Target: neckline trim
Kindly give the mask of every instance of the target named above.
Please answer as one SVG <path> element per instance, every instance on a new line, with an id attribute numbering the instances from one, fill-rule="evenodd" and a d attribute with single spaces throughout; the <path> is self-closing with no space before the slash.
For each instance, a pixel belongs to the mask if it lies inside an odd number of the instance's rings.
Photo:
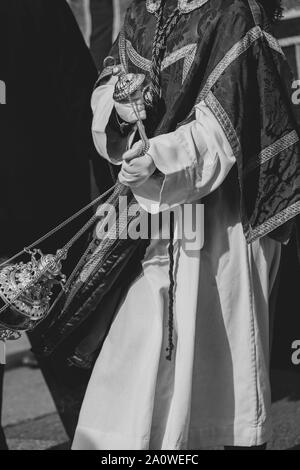
<path id="1" fill-rule="evenodd" d="M 181 13 L 188 13 L 196 9 L 202 7 L 206 2 L 207 4 L 208 0 L 178 0 L 178 8 Z M 161 0 L 146 0 L 146 7 L 148 12 L 151 13 L 156 13 L 160 7 L 161 5 Z"/>

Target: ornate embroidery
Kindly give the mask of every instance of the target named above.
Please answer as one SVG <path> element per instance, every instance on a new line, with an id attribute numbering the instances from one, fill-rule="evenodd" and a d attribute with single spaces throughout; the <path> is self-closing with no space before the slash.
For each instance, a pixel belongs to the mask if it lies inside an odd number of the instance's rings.
<path id="1" fill-rule="evenodd" d="M 211 91 L 205 99 L 205 102 L 212 111 L 219 122 L 224 132 L 231 147 L 234 156 L 238 161 L 238 157 L 241 153 L 241 145 L 239 139 L 230 119 L 222 106 L 218 100 Z"/>
<path id="2" fill-rule="evenodd" d="M 167 68 L 171 65 L 183 58 L 188 57 L 188 55 L 192 54 L 195 49 L 198 46 L 195 44 L 191 44 L 183 47 L 173 52 L 163 60 L 162 66 L 162 70 Z"/>
<path id="3" fill-rule="evenodd" d="M 206 83 L 197 100 L 197 104 L 204 99 L 226 69 L 241 55 L 248 49 L 249 49 L 254 42 L 261 37 L 262 37 L 263 33 L 260 27 L 256 26 L 249 31 L 240 41 L 233 46 L 219 63 L 209 77 Z"/>
<path id="4" fill-rule="evenodd" d="M 245 236 L 246 236 L 247 243 L 251 243 L 258 239 L 267 235 L 282 225 L 298 215 L 300 212 L 300 201 L 298 201 L 277 214 L 259 226 L 254 229 L 250 226 L 246 232 Z"/>
<path id="5" fill-rule="evenodd" d="M 224 57 L 209 77 L 197 101 L 197 103 L 201 102 L 227 68 L 229 66 L 241 55 L 258 39 L 264 35 L 270 47 L 274 50 L 283 55 L 284 54 L 277 40 L 270 34 L 264 31 L 263 32 L 259 26 L 256 26 L 249 31 L 239 42 L 235 44 L 232 48 Z M 127 60 L 126 54 L 133 64 L 144 70 L 149 72 L 151 67 L 151 61 L 140 55 L 134 48 L 129 40 L 125 40 L 124 33 L 121 31 L 119 40 L 120 56 L 123 67 Z M 174 63 L 183 58 L 185 58 L 183 70 L 183 83 L 194 61 L 197 45 L 198 44 L 190 44 L 175 51 L 165 58 L 162 64 L 162 71 Z"/>
<path id="6" fill-rule="evenodd" d="M 209 0 L 178 0 L 178 7 L 181 12 L 185 14 L 190 12 L 204 5 Z M 156 13 L 160 7 L 161 3 L 161 0 L 147 0 L 146 3 L 146 7 L 149 13 Z"/>
<path id="7" fill-rule="evenodd" d="M 173 64 L 181 59 L 185 58 L 183 75 L 184 79 L 187 75 L 194 60 L 197 46 L 198 45 L 194 43 L 183 47 L 173 52 L 164 59 L 162 63 L 162 70 L 166 69 Z M 128 57 L 133 64 L 145 71 L 150 71 L 151 65 L 151 61 L 145 58 L 138 53 L 134 48 L 128 39 L 126 42 L 126 50 Z"/>
<path id="8" fill-rule="evenodd" d="M 151 60 L 145 58 L 138 53 L 134 48 L 129 40 L 126 40 L 126 49 L 128 57 L 132 63 L 143 70 L 148 71 L 149 73 L 151 66 Z"/>
<path id="9" fill-rule="evenodd" d="M 262 165 L 271 159 L 275 157 L 292 146 L 299 142 L 299 137 L 296 131 L 292 131 L 265 149 L 258 155 L 256 160 L 252 161 L 251 165 L 247 165 L 245 172 L 246 174 L 251 171 L 258 166 Z"/>

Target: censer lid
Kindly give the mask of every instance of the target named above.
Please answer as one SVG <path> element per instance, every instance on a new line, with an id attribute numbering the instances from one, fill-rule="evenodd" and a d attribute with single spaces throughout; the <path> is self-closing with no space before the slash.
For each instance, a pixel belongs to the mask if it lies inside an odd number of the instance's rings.
<path id="1" fill-rule="evenodd" d="M 129 73 L 120 75 L 114 91 L 113 99 L 118 102 L 128 99 L 128 97 L 136 92 L 141 87 L 144 82 L 146 78 L 144 74 L 138 74 Z"/>
<path id="2" fill-rule="evenodd" d="M 60 257 L 56 255 L 44 255 L 37 249 L 29 262 L 4 265 L 0 270 L 0 297 L 3 301 L 6 307 L 0 315 L 0 329 L 5 328 L 18 331 L 25 331 L 33 329 L 36 323 L 44 319 L 49 311 L 53 285 L 59 283 L 59 279 L 63 280 L 64 276 L 61 273 L 61 266 Z"/>

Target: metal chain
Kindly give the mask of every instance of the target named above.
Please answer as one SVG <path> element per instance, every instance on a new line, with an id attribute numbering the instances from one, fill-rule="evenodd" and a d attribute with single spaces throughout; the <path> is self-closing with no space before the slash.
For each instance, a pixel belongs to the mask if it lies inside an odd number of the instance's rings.
<path id="1" fill-rule="evenodd" d="M 19 253 L 10 259 L 0 265 L 0 267 L 6 265 L 19 256 L 25 252 L 31 250 L 35 246 L 41 243 L 55 233 L 60 230 L 82 214 L 95 204 L 108 195 L 114 189 L 118 186 L 117 182 L 113 187 L 101 195 L 89 204 L 48 233 L 35 242 L 29 247 L 25 248 Z M 43 275 L 47 272 L 48 268 L 51 263 L 45 265 L 44 269 L 43 269 L 21 290 L 13 296 L 10 300 L 6 300 L 5 304 L 0 310 L 0 314 L 2 313 L 11 306 L 13 306 L 13 302 L 19 298 L 23 294 L 31 287 L 42 278 Z M 99 216 L 95 213 L 90 220 L 82 227 L 60 251 L 59 257 L 62 258 L 64 257 L 75 242 L 93 225 Z"/>
<path id="2" fill-rule="evenodd" d="M 30 245 L 19 252 L 12 257 L 5 261 L 0 264 L 0 268 L 5 265 L 9 264 L 24 253 L 24 252 L 29 251 L 59 231 L 84 213 L 111 193 L 115 188 L 118 183 L 115 184 L 105 192 L 99 196 L 94 200 L 67 219 L 50 231 Z"/>

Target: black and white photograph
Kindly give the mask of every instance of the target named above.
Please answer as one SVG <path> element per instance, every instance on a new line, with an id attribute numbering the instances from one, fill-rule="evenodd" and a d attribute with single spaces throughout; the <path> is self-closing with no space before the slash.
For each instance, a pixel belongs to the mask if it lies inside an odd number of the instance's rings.
<path id="1" fill-rule="evenodd" d="M 98 464 L 134 467 L 140 464 L 200 465 L 200 451 L 300 450 L 300 0 L 0 0 L 0 451 L 98 451 Z"/>

